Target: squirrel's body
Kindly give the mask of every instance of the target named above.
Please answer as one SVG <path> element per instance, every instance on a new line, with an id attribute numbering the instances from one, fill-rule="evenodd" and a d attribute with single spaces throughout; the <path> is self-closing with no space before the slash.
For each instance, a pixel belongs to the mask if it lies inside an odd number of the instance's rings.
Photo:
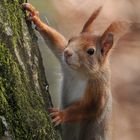
<path id="1" fill-rule="evenodd" d="M 71 123 L 62 125 L 62 131 L 63 139 L 66 140 L 109 140 L 108 135 L 108 130 L 111 114 L 112 98 L 110 88 L 104 90 L 107 94 L 107 96 L 105 96 L 106 100 L 105 107 L 104 105 L 104 110 L 100 116 L 99 117 L 97 121 L 86 121 L 82 123 Z M 61 98 L 62 98 L 61 104 L 62 102 L 62 107 L 63 109 L 67 107 L 73 103 L 81 99 L 84 95 L 86 88 L 88 84 L 88 79 L 86 76 L 80 75 L 76 73 L 72 70 L 68 68 L 66 66 L 63 71 L 64 73 L 64 79 L 62 88 L 62 94 Z M 101 93 L 99 94 L 103 94 L 105 93 Z M 79 93 L 81 94 L 76 94 Z M 104 127 L 106 126 L 107 128 Z"/>
<path id="2" fill-rule="evenodd" d="M 81 33 L 77 36 L 72 38 L 68 41 L 59 33 L 54 29 L 42 22 L 39 17 L 38 13 L 32 5 L 26 3 L 22 6 L 30 12 L 30 18 L 34 23 L 48 45 L 52 51 L 60 61 L 62 67 L 63 77 L 63 82 L 61 99 L 62 105 L 61 103 L 62 108 L 61 110 L 54 108 L 50 109 L 51 115 L 56 126 L 57 125 L 62 124 L 62 136 L 63 140 L 109 140 L 108 134 L 109 130 L 109 126 L 111 110 L 112 106 L 112 98 L 110 88 L 110 80 L 109 57 L 109 53 L 112 48 L 113 44 L 113 31 L 117 29 L 117 24 L 113 23 L 109 26 L 101 36 L 92 33 L 92 25 L 94 20 L 98 15 L 101 9 L 101 8 L 97 9 L 91 16 L 85 24 Z"/>
<path id="3" fill-rule="evenodd" d="M 61 105 L 62 109 L 66 108 L 67 107 L 72 104 L 72 103 L 77 101 L 83 97 L 85 89 L 86 89 L 88 78 L 76 72 L 71 69 L 64 63 L 61 65 L 63 65 L 62 69 L 63 73 L 63 81 L 62 85 L 61 100 Z M 63 123 L 62 128 L 62 134 L 63 140 L 79 140 L 80 128 L 80 123 L 73 123 L 64 125 Z M 76 94 L 79 93 L 81 94 Z"/>
<path id="4" fill-rule="evenodd" d="M 84 92 L 86 88 L 88 79 L 87 78 L 87 77 L 80 74 L 74 71 L 68 67 L 67 66 L 66 64 L 63 64 L 63 78 L 61 99 L 61 104 L 62 108 L 66 108 L 68 106 L 72 103 L 82 98 L 84 94 Z M 81 94 L 76 94 L 79 93 Z"/>

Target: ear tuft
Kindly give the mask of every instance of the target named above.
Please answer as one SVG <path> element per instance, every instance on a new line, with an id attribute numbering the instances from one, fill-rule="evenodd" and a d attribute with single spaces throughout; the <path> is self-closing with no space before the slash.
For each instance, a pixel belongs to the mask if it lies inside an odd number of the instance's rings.
<path id="1" fill-rule="evenodd" d="M 95 10 L 86 22 L 83 28 L 81 33 L 90 32 L 92 32 L 93 29 L 92 28 L 94 20 L 95 20 L 100 13 L 100 12 L 102 8 L 103 7 L 100 7 L 96 10 Z"/>

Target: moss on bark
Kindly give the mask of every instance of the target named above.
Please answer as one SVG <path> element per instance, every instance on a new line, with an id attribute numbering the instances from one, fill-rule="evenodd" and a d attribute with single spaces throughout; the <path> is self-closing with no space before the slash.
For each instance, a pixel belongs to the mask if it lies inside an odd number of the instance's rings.
<path id="1" fill-rule="evenodd" d="M 25 22 L 25 11 L 22 10 L 20 4 L 26 1 L 18 0 L 1 0 L 0 3 L 0 139 L 4 138 L 16 140 L 46 140 L 44 139 L 51 140 L 60 140 L 59 136 L 53 128 L 48 115 L 47 109 L 52 105 L 50 97 L 48 92 L 48 88 L 46 91 L 46 86 L 49 86 L 46 80 L 41 57 L 40 52 L 37 45 L 37 38 L 35 35 L 30 23 Z"/>

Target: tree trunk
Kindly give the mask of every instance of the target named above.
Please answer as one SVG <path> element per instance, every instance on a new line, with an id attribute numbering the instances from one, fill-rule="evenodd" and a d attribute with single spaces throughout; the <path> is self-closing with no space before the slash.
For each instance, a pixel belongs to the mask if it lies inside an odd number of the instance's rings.
<path id="1" fill-rule="evenodd" d="M 51 107 L 52 105 L 48 90 L 48 84 L 46 80 L 41 56 L 38 47 L 37 42 L 37 38 L 34 33 L 34 31 L 31 27 L 31 23 L 25 21 L 25 12 L 21 8 L 21 3 L 26 1 L 20 0 L 0 0 L 0 139 L 13 140 L 59 140 L 60 138 L 58 133 L 54 129 L 51 123 L 48 115 L 47 108 Z"/>

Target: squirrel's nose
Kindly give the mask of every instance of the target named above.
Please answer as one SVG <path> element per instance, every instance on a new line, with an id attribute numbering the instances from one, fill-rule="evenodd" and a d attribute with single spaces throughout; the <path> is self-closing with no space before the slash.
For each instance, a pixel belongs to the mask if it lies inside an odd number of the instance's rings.
<path id="1" fill-rule="evenodd" d="M 67 49 L 65 49 L 64 52 L 64 56 L 67 58 L 71 57 L 73 54 L 71 50 Z"/>

